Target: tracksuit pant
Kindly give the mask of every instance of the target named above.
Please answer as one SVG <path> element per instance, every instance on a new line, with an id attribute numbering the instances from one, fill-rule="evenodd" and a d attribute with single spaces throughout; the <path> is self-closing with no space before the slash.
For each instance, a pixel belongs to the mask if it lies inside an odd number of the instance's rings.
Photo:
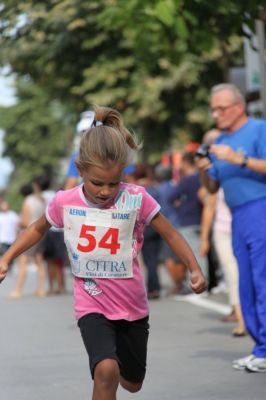
<path id="1" fill-rule="evenodd" d="M 234 253 L 238 261 L 239 273 L 239 285 L 241 306 L 247 330 L 255 342 L 253 353 L 256 357 L 262 358 L 266 358 L 266 197 L 232 209 L 232 227 L 233 245 Z"/>

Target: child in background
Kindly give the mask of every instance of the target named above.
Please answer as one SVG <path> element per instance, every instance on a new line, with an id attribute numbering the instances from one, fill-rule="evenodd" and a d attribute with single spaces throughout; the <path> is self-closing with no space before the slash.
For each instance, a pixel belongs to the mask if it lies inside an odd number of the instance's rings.
<path id="1" fill-rule="evenodd" d="M 143 277 L 138 262 L 138 256 L 141 250 L 145 226 L 149 224 L 165 239 L 175 254 L 180 258 L 191 274 L 191 287 L 197 294 L 205 290 L 206 284 L 205 279 L 191 249 L 185 240 L 159 212 L 160 206 L 141 186 L 121 182 L 122 171 L 129 161 L 129 154 L 138 149 L 135 139 L 123 124 L 120 114 L 115 110 L 99 106 L 95 111 L 95 118 L 90 129 L 86 131 L 81 140 L 79 155 L 76 162 L 83 183 L 75 188 L 58 192 L 48 206 L 45 215 L 25 230 L 0 260 L 0 281 L 5 278 L 9 265 L 13 259 L 40 240 L 52 225 L 58 228 L 63 228 L 74 280 L 74 301 L 75 313 L 84 343 L 89 356 L 91 375 L 94 380 L 93 399 L 115 399 L 118 385 L 133 393 L 141 389 L 146 370 L 147 345 L 149 330 L 148 320 L 149 316 L 148 301 Z"/>

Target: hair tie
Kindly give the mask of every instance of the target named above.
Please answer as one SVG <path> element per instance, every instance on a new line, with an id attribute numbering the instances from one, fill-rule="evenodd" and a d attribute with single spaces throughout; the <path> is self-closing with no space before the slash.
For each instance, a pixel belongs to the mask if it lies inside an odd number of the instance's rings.
<path id="1" fill-rule="evenodd" d="M 95 120 L 94 122 L 96 127 L 99 126 L 103 125 L 102 121 Z"/>

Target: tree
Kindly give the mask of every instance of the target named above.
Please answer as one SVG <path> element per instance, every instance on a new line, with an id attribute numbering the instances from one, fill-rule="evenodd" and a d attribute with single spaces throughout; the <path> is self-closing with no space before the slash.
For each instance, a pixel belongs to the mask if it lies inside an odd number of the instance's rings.
<path id="1" fill-rule="evenodd" d="M 13 173 L 9 190 L 13 202 L 19 191 L 20 186 L 31 181 L 33 177 L 42 174 L 48 174 L 53 182 L 57 182 L 60 177 L 58 175 L 60 157 L 65 156 L 70 146 L 71 132 L 69 121 L 63 117 L 64 113 L 60 106 L 56 101 L 52 101 L 45 92 L 28 80 L 19 80 L 17 83 L 17 94 L 18 100 L 16 104 L 10 107 L 1 107 L 0 112 L 0 124 L 5 131 L 5 148 L 4 155 L 10 157 L 15 168 Z"/>
<path id="2" fill-rule="evenodd" d="M 209 126 L 210 122 L 207 115 L 208 91 L 211 85 L 227 78 L 229 66 L 240 52 L 241 41 L 237 40 L 243 35 L 243 23 L 248 24 L 252 30 L 254 20 L 263 1 L 247 0 L 243 2 L 232 0 L 211 2 L 207 0 L 90 0 L 49 0 L 45 2 L 29 0 L 19 1 L 7 0 L 2 3 L 0 44 L 1 48 L 0 63 L 11 65 L 12 70 L 19 76 L 29 76 L 33 82 L 43 88 L 49 97 L 60 100 L 71 113 L 77 114 L 95 103 L 114 106 L 122 112 L 128 125 L 143 135 L 146 152 L 150 153 L 152 149 L 162 150 L 163 146 L 169 145 L 172 137 L 178 138 L 188 134 L 197 137 Z"/>

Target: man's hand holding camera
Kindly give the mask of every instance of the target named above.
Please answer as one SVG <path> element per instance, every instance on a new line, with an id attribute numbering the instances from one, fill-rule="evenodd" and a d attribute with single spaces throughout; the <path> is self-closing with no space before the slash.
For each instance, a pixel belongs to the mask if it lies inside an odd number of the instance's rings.
<path id="1" fill-rule="evenodd" d="M 210 147 L 210 152 L 215 155 L 217 159 L 226 161 L 232 164 L 241 165 L 243 162 L 244 155 L 241 153 L 233 150 L 230 146 L 224 145 L 215 145 L 215 144 Z"/>
<path id="2" fill-rule="evenodd" d="M 196 155 L 196 163 L 198 168 L 202 171 L 206 171 L 210 168 L 211 164 L 211 161 L 209 155 L 210 148 L 211 146 L 206 144 L 202 144 L 198 149 L 196 152 L 195 157 Z"/>
<path id="3" fill-rule="evenodd" d="M 204 157 L 198 158 L 197 156 L 196 160 L 196 164 L 199 169 L 199 170 L 203 171 L 207 171 L 211 166 L 211 162 L 209 158 L 208 157 Z"/>
<path id="4" fill-rule="evenodd" d="M 200 170 L 207 170 L 211 167 L 211 163 L 209 155 L 210 153 L 216 156 L 217 159 L 226 161 L 232 164 L 238 165 L 242 165 L 244 157 L 245 156 L 241 153 L 233 150 L 230 146 L 226 145 L 216 145 L 214 144 L 212 145 L 204 148 L 200 147 L 196 153 L 197 161 L 197 165 Z"/>

